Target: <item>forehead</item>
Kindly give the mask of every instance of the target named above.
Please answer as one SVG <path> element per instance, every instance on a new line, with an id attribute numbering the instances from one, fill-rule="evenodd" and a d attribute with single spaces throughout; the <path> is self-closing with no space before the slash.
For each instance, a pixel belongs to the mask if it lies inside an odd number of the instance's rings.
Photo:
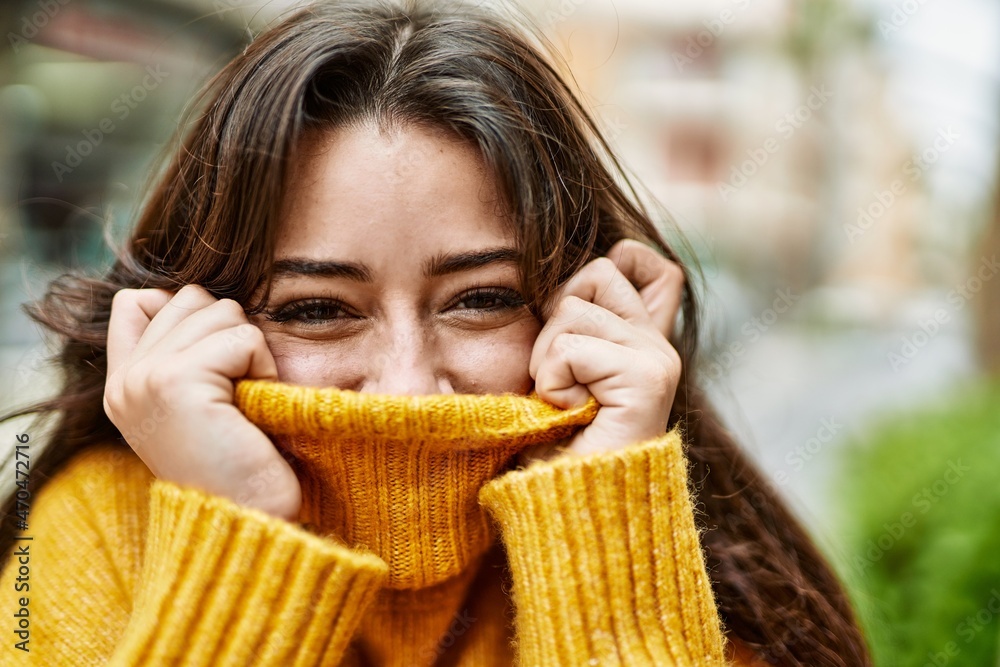
<path id="1" fill-rule="evenodd" d="M 440 130 L 412 124 L 384 131 L 368 124 L 304 134 L 292 163 L 290 184 L 284 203 L 276 253 L 297 255 L 364 254 L 373 259 L 380 254 L 396 255 L 394 261 L 449 249 L 462 250 L 515 242 L 492 176 L 475 147 Z"/>

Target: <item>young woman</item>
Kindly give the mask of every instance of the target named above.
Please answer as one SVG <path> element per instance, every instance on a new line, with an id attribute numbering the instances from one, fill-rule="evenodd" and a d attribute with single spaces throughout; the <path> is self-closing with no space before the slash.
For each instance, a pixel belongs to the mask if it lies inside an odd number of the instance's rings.
<path id="1" fill-rule="evenodd" d="M 480 7 L 336 3 L 310 5 L 259 36 L 207 85 L 192 126 L 153 190 L 129 243 L 102 279 L 65 275 L 28 312 L 66 339 L 59 360 L 66 379 L 58 397 L 9 416 L 59 410 L 60 420 L 47 449 L 31 461 L 35 545 L 48 538 L 53 552 L 32 582 L 45 606 L 30 607 L 36 643 L 3 651 L 26 660 L 25 648 L 68 664 L 510 664 L 685 664 L 868 665 L 867 650 L 844 591 L 806 532 L 724 430 L 697 384 L 698 305 L 681 260 L 662 237 L 588 113 L 526 33 Z M 425 447 L 453 430 L 487 447 L 516 444 L 495 457 Z M 8 522 L 3 528 L 4 584 L 14 583 L 24 544 Z M 448 525 L 412 499 L 429 490 L 469 515 Z M 394 605 L 414 612 L 406 624 L 365 621 L 372 613 L 394 614 Z M 476 499 L 499 525 L 504 549 L 491 545 Z M 313 591 L 306 609 L 287 591 Z M 687 460 L 695 505 L 687 498 Z M 461 595 L 442 592 L 461 579 Z M 256 560 L 264 550 L 286 560 Z"/>

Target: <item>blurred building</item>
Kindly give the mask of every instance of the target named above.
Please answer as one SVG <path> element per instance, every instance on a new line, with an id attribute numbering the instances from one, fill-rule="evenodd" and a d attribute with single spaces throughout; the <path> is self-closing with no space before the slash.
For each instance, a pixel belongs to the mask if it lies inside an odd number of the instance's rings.
<path id="1" fill-rule="evenodd" d="M 886 306 L 921 280 L 914 269 L 918 223 L 923 200 L 921 182 L 911 181 L 902 169 L 913 149 L 885 105 L 886 74 L 871 44 L 874 21 L 846 3 L 820 1 L 806 3 L 789 0 L 718 0 L 698 2 L 615 1 L 613 14 L 605 2 L 551 1 L 536 15 L 562 49 L 580 88 L 604 121 L 610 136 L 625 158 L 686 231 L 709 249 L 711 257 L 757 288 L 760 305 L 770 301 L 776 288 L 817 297 L 816 287 L 855 286 L 850 307 L 831 312 L 829 302 L 820 309 L 827 317 L 877 319 L 888 312 Z M 906 187 L 891 189 L 894 181 L 903 179 Z"/>

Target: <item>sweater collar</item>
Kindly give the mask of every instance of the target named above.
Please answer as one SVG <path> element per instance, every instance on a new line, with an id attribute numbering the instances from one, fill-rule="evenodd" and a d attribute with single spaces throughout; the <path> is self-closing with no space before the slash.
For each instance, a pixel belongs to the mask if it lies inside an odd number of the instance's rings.
<path id="1" fill-rule="evenodd" d="M 251 422 L 268 434 L 289 460 L 302 485 L 303 503 L 299 520 L 311 530 L 381 557 L 389 566 L 389 588 L 413 590 L 436 585 L 466 571 L 493 543 L 492 528 L 477 499 L 479 489 L 510 466 L 517 453 L 530 445 L 563 440 L 594 419 L 599 405 L 593 397 L 583 406 L 564 410 L 543 401 L 535 394 L 456 394 L 410 395 L 370 394 L 330 387 L 308 387 L 267 380 L 243 380 L 236 383 L 235 403 Z"/>

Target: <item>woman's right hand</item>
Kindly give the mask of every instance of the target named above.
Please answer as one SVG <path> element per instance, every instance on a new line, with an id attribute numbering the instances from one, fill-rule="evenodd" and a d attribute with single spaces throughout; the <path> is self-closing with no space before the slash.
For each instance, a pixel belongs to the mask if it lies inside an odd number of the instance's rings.
<path id="1" fill-rule="evenodd" d="M 107 349 L 108 371 L 104 397 L 105 412 L 143 462 L 157 478 L 195 487 L 288 520 L 296 520 L 301 503 L 301 489 L 295 473 L 266 435 L 247 419 L 234 404 L 234 379 L 277 379 L 277 368 L 260 329 L 250 323 L 240 304 L 231 299 L 216 299 L 200 285 L 187 285 L 175 293 L 160 289 L 122 289 L 114 295 L 108 330 Z"/>

